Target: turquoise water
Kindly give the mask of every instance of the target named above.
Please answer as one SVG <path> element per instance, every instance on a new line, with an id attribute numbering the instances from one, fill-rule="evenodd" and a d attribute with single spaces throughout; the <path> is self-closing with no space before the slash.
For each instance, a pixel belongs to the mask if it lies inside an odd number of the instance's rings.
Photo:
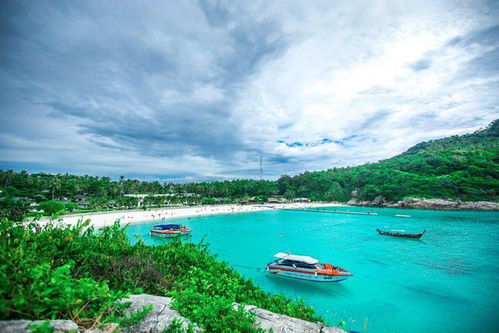
<path id="1" fill-rule="evenodd" d="M 168 220 L 190 226 L 193 230 L 192 241 L 199 241 L 204 237 L 211 245 L 211 250 L 245 276 L 253 278 L 255 284 L 271 292 L 302 298 L 331 324 L 336 325 L 342 320 L 346 322 L 347 329 L 370 332 L 467 332 L 471 330 L 492 332 L 498 330 L 499 288 L 499 213 L 493 212 L 404 210 L 384 208 L 375 210 L 379 216 L 345 215 L 275 210 L 259 212 Z M 269 276 L 262 270 L 276 252 L 289 250 L 296 254 L 310 255 L 324 262 L 339 265 L 351 271 L 355 276 L 343 282 L 326 284 Z M 402 239 L 378 235 L 375 228 L 390 228 L 418 232 L 426 228 L 427 232 L 421 240 Z M 146 234 L 157 221 L 129 226 L 129 235 L 139 235 L 149 244 L 158 244 L 169 240 L 152 238 Z M 367 211 L 367 209 L 343 207 L 339 210 Z M 412 218 L 397 218 L 394 214 L 410 214 Z"/>

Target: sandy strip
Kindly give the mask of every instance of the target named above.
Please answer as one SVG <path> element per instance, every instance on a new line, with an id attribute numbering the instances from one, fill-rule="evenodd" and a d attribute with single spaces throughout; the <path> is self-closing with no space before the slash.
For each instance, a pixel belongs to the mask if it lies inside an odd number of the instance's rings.
<path id="1" fill-rule="evenodd" d="M 102 212 L 87 213 L 61 216 L 57 221 L 58 223 L 74 225 L 80 220 L 85 220 L 89 219 L 94 226 L 99 228 L 111 225 L 117 220 L 120 220 L 122 224 L 132 224 L 150 221 L 167 221 L 172 218 L 183 217 L 190 217 L 251 212 L 274 209 L 291 208 L 330 207 L 339 206 L 344 206 L 344 204 L 333 202 L 329 203 L 301 203 L 279 204 L 253 205 L 239 205 L 235 204 L 225 205 L 213 205 L 171 208 L 158 208 L 145 210 L 129 210 Z M 50 218 L 43 218 L 37 223 L 44 224 L 50 222 Z"/>

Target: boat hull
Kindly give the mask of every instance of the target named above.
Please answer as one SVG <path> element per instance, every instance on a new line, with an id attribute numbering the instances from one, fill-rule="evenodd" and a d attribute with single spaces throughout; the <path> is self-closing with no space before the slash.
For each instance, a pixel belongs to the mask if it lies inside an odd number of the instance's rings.
<path id="1" fill-rule="evenodd" d="M 189 230 L 188 232 L 172 233 L 160 233 L 150 232 L 149 234 L 152 236 L 163 238 L 173 238 L 179 236 L 185 236 L 191 234 L 191 233 Z"/>
<path id="2" fill-rule="evenodd" d="M 268 266 L 266 270 L 270 275 L 296 279 L 305 280 L 316 282 L 339 282 L 345 280 L 352 275 L 332 275 L 320 274 L 310 270 L 306 270 L 284 269 L 271 266 Z"/>
<path id="3" fill-rule="evenodd" d="M 417 234 L 406 234 L 393 232 L 383 231 L 379 229 L 377 229 L 377 232 L 381 235 L 396 237 L 403 238 L 407 238 L 418 239 L 422 237 L 424 235 L 425 231 L 423 233 Z"/>

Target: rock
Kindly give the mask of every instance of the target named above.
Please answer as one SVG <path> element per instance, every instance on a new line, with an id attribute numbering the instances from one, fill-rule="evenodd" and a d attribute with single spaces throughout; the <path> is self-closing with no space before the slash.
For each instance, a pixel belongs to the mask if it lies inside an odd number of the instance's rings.
<path id="1" fill-rule="evenodd" d="M 83 331 L 86 333 L 109 333 L 120 332 L 120 328 L 119 324 L 115 323 L 111 323 L 104 325 L 104 327 Z"/>
<path id="2" fill-rule="evenodd" d="M 460 200 L 442 199 L 411 198 L 406 198 L 402 201 L 394 202 L 386 202 L 382 196 L 378 196 L 372 201 L 361 201 L 355 198 L 353 198 L 346 204 L 354 206 L 376 206 L 396 208 L 410 208 L 421 209 L 444 210 L 482 210 L 499 211 L 499 203 L 497 202 L 480 201 L 474 202 L 464 202 Z"/>
<path id="3" fill-rule="evenodd" d="M 106 324 L 102 329 L 102 330 L 104 333 L 108 333 L 119 332 L 119 324 L 115 323 L 108 323 L 110 324 Z"/>
<path id="4" fill-rule="evenodd" d="M 32 325 L 39 325 L 44 323 L 46 321 L 40 320 L 36 321 L 24 320 L 12 320 L 8 321 L 0 321 L 0 332 L 19 333 L 31 332 L 28 327 Z M 50 326 L 54 328 L 53 333 L 70 332 L 78 332 L 78 328 L 77 324 L 72 321 L 68 320 L 50 320 Z"/>
<path id="5" fill-rule="evenodd" d="M 170 308 L 170 306 L 172 299 L 168 297 L 157 296 L 144 294 L 133 295 L 126 299 L 121 300 L 120 302 L 131 302 L 130 307 L 126 310 L 126 314 L 129 315 L 143 310 L 143 306 L 151 304 L 154 306 L 153 310 L 143 319 L 140 324 L 130 328 L 122 328 L 120 332 L 144 332 L 151 333 L 162 332 L 169 327 L 169 326 L 175 317 L 183 321 L 183 327 L 187 328 L 190 322 L 189 320 L 184 318 L 176 311 Z M 200 331 L 199 329 L 195 329 L 195 331 Z"/>
<path id="6" fill-rule="evenodd" d="M 499 210 L 499 203 L 495 202 L 480 201 L 474 202 L 464 202 L 460 200 L 454 201 L 450 199 L 436 199 L 414 198 L 406 198 L 403 203 L 400 207 L 413 208 L 425 209 L 446 210 L 454 210 L 458 209 L 465 210 Z"/>
<path id="7" fill-rule="evenodd" d="M 133 332 L 154 333 L 164 332 L 170 325 L 175 318 L 182 320 L 184 329 L 189 327 L 190 321 L 184 318 L 176 311 L 170 308 L 172 298 L 143 294 L 138 295 L 133 295 L 125 299 L 119 301 L 122 302 L 131 302 L 130 306 L 124 314 L 129 315 L 143 310 L 143 306 L 153 305 L 154 307 L 152 311 L 148 313 L 146 317 L 141 320 L 141 323 L 129 328 L 120 327 L 116 324 L 108 324 L 101 328 L 84 331 L 90 333 L 110 333 L 118 330 L 124 333 Z M 339 328 L 324 325 L 274 313 L 251 305 L 245 305 L 244 310 L 255 313 L 255 322 L 257 327 L 277 333 L 312 332 L 347 333 Z M 0 321 L 0 332 L 24 333 L 29 332 L 28 327 L 33 324 L 41 324 L 45 321 L 13 320 L 11 321 Z M 56 333 L 69 332 L 80 332 L 77 324 L 68 320 L 54 320 L 50 322 Z M 194 326 L 194 332 L 199 332 L 202 330 Z M 234 307 L 239 306 L 234 303 Z"/>
<path id="8" fill-rule="evenodd" d="M 133 302 L 126 313 L 141 311 L 144 305 L 153 304 L 155 308 L 142 321 L 142 323 L 134 327 L 127 329 L 122 329 L 121 332 L 163 332 L 170 324 L 174 318 L 180 318 L 184 323 L 184 327 L 188 327 L 190 321 L 184 318 L 176 311 L 171 309 L 170 305 L 173 299 L 165 297 L 144 294 L 140 295 L 133 295 L 121 302 Z M 246 305 L 244 310 L 254 312 L 256 316 L 255 322 L 259 327 L 267 330 L 272 329 L 274 333 L 283 332 L 320 332 L 343 333 L 345 332 L 339 328 L 326 326 L 318 323 L 307 322 L 307 321 L 278 314 L 250 305 Z M 201 331 L 198 327 L 194 331 Z M 239 305 L 234 304 L 235 308 Z"/>
<path id="9" fill-rule="evenodd" d="M 495 202 L 481 201 L 477 201 L 479 202 L 462 202 L 459 208 L 461 209 L 476 210 L 492 210 L 496 211 L 499 210 L 499 203 Z"/>
<path id="10" fill-rule="evenodd" d="M 310 322 L 303 320 L 287 316 L 274 313 L 267 310 L 261 309 L 251 305 L 245 305 L 244 310 L 255 313 L 255 322 L 259 328 L 266 330 L 272 330 L 272 332 L 279 333 L 306 332 L 317 332 L 344 333 L 346 332 L 336 327 L 324 326 L 323 324 Z"/>
<path id="11" fill-rule="evenodd" d="M 354 198 L 351 199 L 351 200 L 347 202 L 347 205 L 353 205 L 353 206 L 357 205 L 357 200 Z"/>
<path id="12" fill-rule="evenodd" d="M 379 206 L 385 203 L 385 198 L 383 196 L 379 195 L 372 201 L 372 205 L 377 206 Z"/>

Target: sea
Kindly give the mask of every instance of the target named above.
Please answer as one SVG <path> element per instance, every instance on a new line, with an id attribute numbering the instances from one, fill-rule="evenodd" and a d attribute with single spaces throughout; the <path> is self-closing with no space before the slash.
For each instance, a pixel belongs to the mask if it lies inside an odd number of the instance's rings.
<path id="1" fill-rule="evenodd" d="M 271 209 L 258 212 L 170 219 L 165 222 L 184 224 L 192 229 L 192 235 L 186 241 L 210 243 L 210 251 L 264 290 L 293 298 L 301 298 L 331 325 L 342 325 L 346 331 L 370 332 L 499 332 L 499 212 L 418 210 L 354 207 L 329 207 L 323 212 L 280 210 Z M 353 276 L 343 282 L 319 283 L 274 276 L 265 272 L 265 268 L 277 251 L 311 256 L 323 262 L 341 266 L 352 272 Z M 132 242 L 141 237 L 147 244 L 154 245 L 170 241 L 149 236 L 148 232 L 158 220 L 128 226 L 128 232 Z M 398 230 L 417 233 L 426 230 L 424 236 L 418 240 L 378 235 L 376 228 L 386 230 Z M 374 212 L 378 215 L 360 215 L 338 214 L 333 211 Z"/>

